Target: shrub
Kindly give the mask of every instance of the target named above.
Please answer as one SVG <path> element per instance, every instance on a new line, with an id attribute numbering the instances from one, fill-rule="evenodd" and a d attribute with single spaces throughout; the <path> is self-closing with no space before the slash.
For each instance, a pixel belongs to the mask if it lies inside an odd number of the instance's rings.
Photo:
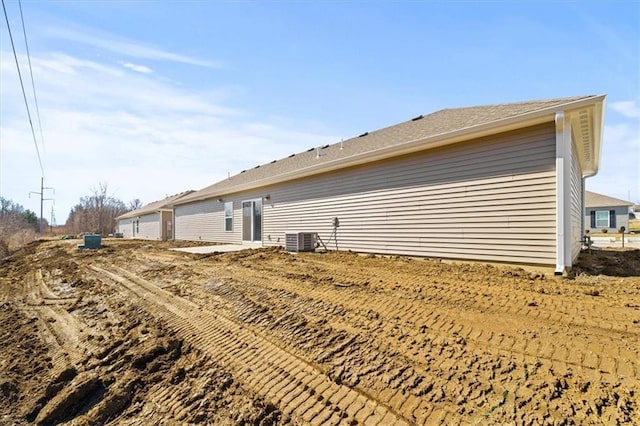
<path id="1" fill-rule="evenodd" d="M 607 233 L 608 231 L 608 229 L 607 228 L 603 228 L 601 232 L 603 233 Z"/>

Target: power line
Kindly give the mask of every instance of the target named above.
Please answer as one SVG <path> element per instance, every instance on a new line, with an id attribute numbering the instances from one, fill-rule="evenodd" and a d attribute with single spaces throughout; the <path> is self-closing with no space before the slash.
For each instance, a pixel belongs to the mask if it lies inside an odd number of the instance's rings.
<path id="1" fill-rule="evenodd" d="M 34 97 L 37 116 L 41 139 L 41 144 L 44 151 L 44 147 L 44 139 L 39 109 L 38 101 L 36 93 L 35 82 L 33 75 L 32 67 L 29 48 L 27 38 L 26 30 L 21 3 L 21 0 L 18 1 L 20 13 L 23 32 L 26 50 L 28 61 L 33 93 Z"/>
<path id="2" fill-rule="evenodd" d="M 44 170 L 35 134 L 35 132 L 31 117 L 30 111 L 22 78 L 16 51 L 11 31 L 7 13 L 5 4 L 4 0 L 2 0 L 2 4 L 5 18 L 15 60 L 17 68 L 20 83 L 27 112 L 32 135 L 42 176 L 44 179 Z"/>

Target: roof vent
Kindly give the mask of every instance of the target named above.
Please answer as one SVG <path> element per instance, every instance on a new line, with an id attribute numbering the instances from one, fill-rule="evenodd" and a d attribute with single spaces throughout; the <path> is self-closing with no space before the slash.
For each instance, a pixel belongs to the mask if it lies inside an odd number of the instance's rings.
<path id="1" fill-rule="evenodd" d="M 370 132 L 366 132 L 362 134 L 357 137 L 363 137 L 368 135 L 369 133 Z"/>
<path id="2" fill-rule="evenodd" d="M 277 161 L 278 160 L 273 160 L 273 162 L 272 160 L 270 164 L 276 163 Z"/>
<path id="3" fill-rule="evenodd" d="M 316 150 L 315 149 L 317 148 L 311 148 L 306 151 L 309 152 Z"/>
<path id="4" fill-rule="evenodd" d="M 325 149 L 329 147 L 331 145 L 328 144 L 323 146 L 322 145 L 321 149 Z"/>
<path id="5" fill-rule="evenodd" d="M 423 115 L 419 115 L 419 116 L 412 118 L 411 121 L 417 121 L 425 117 Z"/>
<path id="6" fill-rule="evenodd" d="M 246 171 L 247 170 L 243 170 L 239 173 L 245 173 Z"/>
<path id="7" fill-rule="evenodd" d="M 287 158 L 291 158 L 295 156 L 297 154 L 292 154 Z"/>
<path id="8" fill-rule="evenodd" d="M 255 169 L 260 168 L 260 165 L 258 165 L 253 168 Z"/>

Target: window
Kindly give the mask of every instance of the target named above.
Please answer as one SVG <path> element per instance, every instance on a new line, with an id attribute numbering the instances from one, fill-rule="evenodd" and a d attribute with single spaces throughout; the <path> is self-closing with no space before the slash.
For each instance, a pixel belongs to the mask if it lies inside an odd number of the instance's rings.
<path id="1" fill-rule="evenodd" d="M 596 211 L 595 220 L 596 229 L 597 228 L 609 228 L 610 226 L 610 222 L 609 220 L 610 216 L 610 212 L 608 211 Z"/>
<path id="2" fill-rule="evenodd" d="M 224 204 L 225 226 L 225 231 L 232 231 L 233 229 L 233 202 L 225 202 Z"/>
<path id="3" fill-rule="evenodd" d="M 135 222 L 135 232 L 138 233 L 139 233 L 139 220 L 138 218 Z"/>

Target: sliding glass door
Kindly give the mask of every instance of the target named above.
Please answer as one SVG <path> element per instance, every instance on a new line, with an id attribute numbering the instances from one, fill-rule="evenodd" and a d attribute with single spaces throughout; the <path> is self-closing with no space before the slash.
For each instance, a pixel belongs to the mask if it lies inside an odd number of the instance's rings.
<path id="1" fill-rule="evenodd" d="M 262 229 L 262 202 L 261 198 L 256 200 L 246 201 L 242 201 L 242 212 L 243 216 L 242 223 L 243 227 L 242 236 L 243 241 L 254 242 L 261 241 Z"/>

